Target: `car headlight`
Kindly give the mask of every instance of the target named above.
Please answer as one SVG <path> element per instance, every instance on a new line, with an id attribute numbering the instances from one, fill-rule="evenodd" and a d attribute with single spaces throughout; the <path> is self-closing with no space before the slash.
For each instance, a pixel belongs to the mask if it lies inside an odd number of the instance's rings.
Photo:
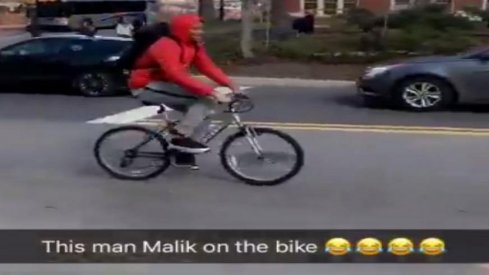
<path id="1" fill-rule="evenodd" d="M 368 69 L 367 70 L 364 76 L 366 78 L 372 78 L 384 73 L 388 71 L 394 67 L 395 66 L 379 66 L 377 67 L 372 67 Z"/>

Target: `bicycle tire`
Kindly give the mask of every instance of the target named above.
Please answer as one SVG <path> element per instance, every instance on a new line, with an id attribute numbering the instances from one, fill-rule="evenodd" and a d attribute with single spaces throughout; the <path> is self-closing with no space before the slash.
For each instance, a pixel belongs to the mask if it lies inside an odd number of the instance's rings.
<path id="1" fill-rule="evenodd" d="M 264 133 L 275 135 L 287 142 L 290 146 L 291 145 L 297 156 L 297 160 L 290 172 L 279 178 L 271 180 L 257 180 L 252 178 L 248 178 L 235 171 L 231 166 L 226 157 L 226 152 L 230 146 L 236 139 L 244 137 L 247 134 L 243 131 L 238 132 L 228 137 L 224 142 L 221 149 L 220 154 L 220 159 L 221 163 L 227 172 L 234 177 L 247 184 L 257 186 L 271 186 L 278 185 L 285 182 L 289 180 L 298 174 L 301 170 L 304 164 L 304 152 L 301 146 L 294 138 L 287 134 L 283 132 L 274 129 L 268 128 L 253 128 L 257 135 L 260 135 Z"/>
<path id="2" fill-rule="evenodd" d="M 133 175 L 123 174 L 110 168 L 103 160 L 100 154 L 100 149 L 106 139 L 111 136 L 118 133 L 126 131 L 140 131 L 145 133 L 154 135 L 157 140 L 161 145 L 164 152 L 166 152 L 168 148 L 168 144 L 166 140 L 159 134 L 151 130 L 144 127 L 138 126 L 121 126 L 123 127 L 114 128 L 107 131 L 99 137 L 95 144 L 94 150 L 94 154 L 97 162 L 102 168 L 112 176 L 119 179 L 126 180 L 145 180 L 153 178 L 164 172 L 170 165 L 170 160 L 168 155 L 164 158 L 163 164 L 156 169 L 156 170 L 144 175 L 139 176 Z"/>

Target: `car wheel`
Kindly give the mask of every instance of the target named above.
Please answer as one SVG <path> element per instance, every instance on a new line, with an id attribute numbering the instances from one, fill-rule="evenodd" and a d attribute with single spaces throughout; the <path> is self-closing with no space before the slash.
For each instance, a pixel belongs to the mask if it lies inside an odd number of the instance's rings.
<path id="1" fill-rule="evenodd" d="M 105 73 L 94 72 L 96 73 L 85 73 L 81 75 L 75 80 L 74 85 L 75 89 L 81 94 L 88 97 L 96 97 L 113 95 L 115 92 L 114 82 L 111 76 Z"/>
<path id="2" fill-rule="evenodd" d="M 430 111 L 444 108 L 445 107 L 453 102 L 455 98 L 455 93 L 448 83 L 440 79 L 429 77 L 418 77 L 404 80 L 398 87 L 395 92 L 394 99 L 396 104 L 401 108 L 414 111 Z"/>

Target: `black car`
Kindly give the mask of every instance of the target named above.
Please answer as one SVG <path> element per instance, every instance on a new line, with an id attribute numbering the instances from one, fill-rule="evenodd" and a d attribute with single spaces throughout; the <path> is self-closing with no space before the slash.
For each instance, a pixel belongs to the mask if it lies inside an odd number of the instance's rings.
<path id="1" fill-rule="evenodd" d="M 90 37 L 73 34 L 53 35 L 29 39 L 11 44 L 0 49 L 0 91 L 9 92 L 17 92 L 25 90 L 40 92 L 44 90 L 53 90 L 72 91 L 87 96 L 103 96 L 116 94 L 123 91 L 127 91 L 125 76 L 118 63 L 121 56 L 130 45 L 133 40 L 113 37 Z"/>

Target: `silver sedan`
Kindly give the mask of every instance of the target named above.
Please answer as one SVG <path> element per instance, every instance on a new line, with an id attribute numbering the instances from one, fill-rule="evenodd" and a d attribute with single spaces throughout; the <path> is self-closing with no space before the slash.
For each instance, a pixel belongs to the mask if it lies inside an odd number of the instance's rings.
<path id="1" fill-rule="evenodd" d="M 489 47 L 453 56 L 440 56 L 416 58 L 392 64 L 369 67 L 357 83 L 358 93 L 362 96 L 367 104 L 387 103 L 399 108 L 417 111 L 426 111 L 444 108 L 455 103 L 489 103 Z"/>

